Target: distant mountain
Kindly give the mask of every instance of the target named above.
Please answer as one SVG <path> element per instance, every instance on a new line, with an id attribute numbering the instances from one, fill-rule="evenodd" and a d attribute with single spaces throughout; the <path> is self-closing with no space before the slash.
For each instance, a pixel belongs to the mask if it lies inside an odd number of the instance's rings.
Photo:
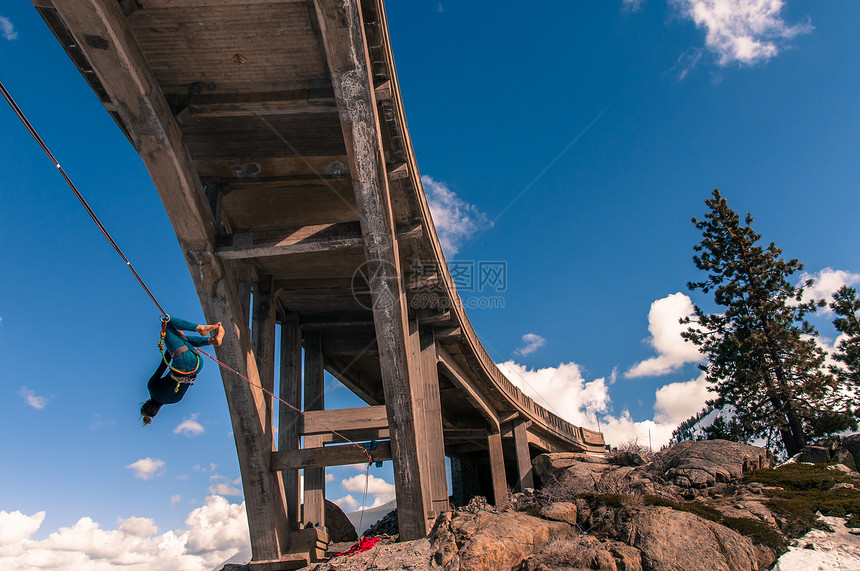
<path id="1" fill-rule="evenodd" d="M 362 511 L 357 511 L 346 514 L 347 517 L 356 529 L 360 537 L 368 528 L 381 519 L 392 510 L 396 509 L 396 499 L 380 506 Z M 361 520 L 361 529 L 359 529 L 359 523 Z"/>

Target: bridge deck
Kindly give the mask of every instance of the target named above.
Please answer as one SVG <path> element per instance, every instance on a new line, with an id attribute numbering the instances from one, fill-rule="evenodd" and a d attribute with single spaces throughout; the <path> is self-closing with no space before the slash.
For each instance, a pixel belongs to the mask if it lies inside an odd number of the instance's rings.
<path id="1" fill-rule="evenodd" d="M 414 464 L 433 463 L 432 441 L 438 416 L 446 455 L 462 459 L 489 451 L 495 493 L 505 486 L 504 463 L 517 467 L 522 485 L 531 454 L 543 451 L 603 451 L 602 434 L 570 424 L 535 403 L 504 377 L 484 349 L 460 302 L 429 211 L 406 124 L 381 0 L 267 0 L 32 0 L 36 7 L 149 168 L 184 250 L 207 318 L 234 324 L 218 355 L 246 367 L 248 375 L 274 389 L 274 327 L 279 322 L 282 332 L 281 397 L 300 405 L 301 376 L 300 347 L 305 349 L 304 409 L 324 409 L 319 385 L 323 367 L 370 405 L 386 405 L 380 416 L 357 421 L 355 436 L 390 437 L 398 486 L 398 503 L 404 508 L 440 494 L 438 466 L 420 477 L 425 497 L 402 495 Z M 291 414 L 283 408 L 279 451 L 272 456 L 271 400 L 225 376 L 250 514 L 253 539 L 268 525 L 295 529 L 294 478 L 286 474 L 268 489 L 269 469 L 293 469 L 299 457 L 298 436 L 306 433 L 304 448 L 319 437 L 318 447 L 336 440 L 282 424 Z M 274 559 L 288 551 L 289 540 L 280 536 L 255 542 L 255 560 Z M 265 506 L 255 506 L 256 481 L 264 496 L 283 488 L 288 522 Z M 312 484 L 319 457 L 301 459 Z M 305 497 L 306 508 L 318 509 L 321 496 Z"/>

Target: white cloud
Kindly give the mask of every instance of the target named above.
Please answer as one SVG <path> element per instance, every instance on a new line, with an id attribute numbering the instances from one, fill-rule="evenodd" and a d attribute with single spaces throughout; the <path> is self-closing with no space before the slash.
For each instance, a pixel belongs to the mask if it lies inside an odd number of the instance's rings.
<path id="1" fill-rule="evenodd" d="M 641 7 L 645 0 L 623 0 L 623 5 L 624 9 L 629 10 L 635 12 L 640 11 Z"/>
<path id="2" fill-rule="evenodd" d="M 654 406 L 654 418 L 642 421 L 634 421 L 628 411 L 623 411 L 619 416 L 607 415 L 601 418 L 601 427 L 606 443 L 617 446 L 629 441 L 635 441 L 644 446 L 651 445 L 655 451 L 668 444 L 674 431 L 680 423 L 698 413 L 705 407 L 705 402 L 713 395 L 707 391 L 708 385 L 703 372 L 698 378 L 683 382 L 678 382 L 665 385 L 656 391 L 656 400 Z"/>
<path id="3" fill-rule="evenodd" d="M 833 294 L 844 285 L 853 286 L 860 283 L 860 274 L 856 274 L 841 270 L 834 270 L 831 268 L 825 268 L 816 274 L 809 274 L 804 272 L 801 277 L 802 282 L 810 278 L 814 280 L 814 284 L 804 291 L 803 301 L 823 299 L 829 303 L 832 299 Z M 819 310 L 822 314 L 833 314 L 832 310 L 828 306 Z"/>
<path id="4" fill-rule="evenodd" d="M 203 553 L 213 550 L 241 549 L 248 545 L 250 541 L 244 502 L 240 504 L 230 504 L 225 498 L 218 496 L 208 496 L 205 505 L 192 511 L 186 520 L 186 524 L 189 528 L 188 533 L 188 551 L 192 553 Z"/>
<path id="5" fill-rule="evenodd" d="M 32 390 L 26 387 L 22 387 L 18 394 L 23 397 L 26 403 L 33 408 L 40 410 L 44 409 L 47 406 L 48 400 L 45 396 L 39 396 Z"/>
<path id="6" fill-rule="evenodd" d="M 234 486 L 241 482 L 239 479 L 231 483 L 227 477 L 215 474 L 210 477 L 211 484 L 208 491 L 212 494 L 218 495 L 237 496 L 242 494 L 241 490 Z"/>
<path id="7" fill-rule="evenodd" d="M 19 551 L 23 543 L 34 533 L 38 530 L 45 518 L 46 512 L 42 511 L 36 513 L 31 516 L 28 516 L 19 511 L 10 512 L 0 511 L 0 562 L 3 555 L 13 555 Z"/>
<path id="8" fill-rule="evenodd" d="M 359 507 L 359 502 L 351 495 L 349 494 L 344 497 L 332 500 L 338 506 L 346 513 L 354 511 Z"/>
<path id="9" fill-rule="evenodd" d="M 0 31 L 5 39 L 11 41 L 17 39 L 17 32 L 14 27 L 11 21 L 6 17 L 0 15 Z"/>
<path id="10" fill-rule="evenodd" d="M 705 46 L 717 56 L 719 65 L 724 66 L 736 63 L 750 65 L 766 61 L 777 55 L 787 41 L 800 34 L 811 32 L 812 28 L 810 24 L 789 25 L 782 19 L 781 12 L 784 5 L 784 0 L 672 0 L 684 16 L 693 20 L 697 28 L 706 30 Z"/>
<path id="11" fill-rule="evenodd" d="M 136 478 L 147 480 L 151 479 L 164 473 L 165 462 L 160 459 L 155 459 L 147 457 L 147 458 L 140 459 L 125 467 L 134 470 Z"/>
<path id="12" fill-rule="evenodd" d="M 139 537 L 149 537 L 157 533 L 158 529 L 151 518 L 130 517 L 126 519 L 120 518 L 117 523 L 119 530 L 131 535 Z"/>
<path id="13" fill-rule="evenodd" d="M 650 336 L 649 342 L 659 355 L 643 361 L 633 366 L 623 375 L 627 378 L 650 376 L 661 376 L 677 370 L 686 363 L 701 362 L 704 357 L 695 345 L 681 338 L 681 332 L 686 330 L 689 326 L 680 324 L 679 319 L 693 315 L 693 305 L 689 297 L 679 292 L 653 302 L 648 315 Z"/>
<path id="14" fill-rule="evenodd" d="M 591 428 L 595 428 L 595 413 L 607 411 L 609 402 L 608 387 L 605 379 L 601 378 L 588 382 L 583 378 L 580 366 L 575 363 L 563 363 L 558 366 L 532 370 L 513 361 L 508 361 L 497 365 L 512 383 L 542 406 L 577 425 Z"/>
<path id="15" fill-rule="evenodd" d="M 422 180 L 435 227 L 437 231 L 444 252 L 447 257 L 455 256 L 464 242 L 478 231 L 490 224 L 486 215 L 478 210 L 476 206 L 468 203 L 460 198 L 445 184 L 425 175 Z"/>
<path id="16" fill-rule="evenodd" d="M 203 434 L 204 430 L 203 426 L 197 422 L 198 413 L 193 413 L 190 418 L 184 419 L 174 430 L 174 434 L 184 434 L 188 436 L 193 436 Z"/>
<path id="17" fill-rule="evenodd" d="M 171 505 L 173 505 L 180 502 L 181 500 L 181 495 L 177 494 L 175 494 L 170 497 L 170 501 Z"/>
<path id="18" fill-rule="evenodd" d="M 325 476 L 325 482 L 328 483 L 333 482 L 335 478 L 334 474 L 330 473 L 326 473 Z"/>
<path id="19" fill-rule="evenodd" d="M 367 493 L 375 496 L 374 505 L 381 505 L 395 499 L 395 486 L 387 482 L 383 479 L 368 474 L 366 483 L 367 487 Z M 342 481 L 341 485 L 344 490 L 351 492 L 363 493 L 365 489 L 365 476 L 361 474 L 346 479 Z"/>
<path id="20" fill-rule="evenodd" d="M 546 340 L 539 335 L 533 333 L 529 333 L 522 336 L 523 345 L 515 350 L 515 354 L 525 356 L 535 352 L 546 344 Z"/>
<path id="21" fill-rule="evenodd" d="M 663 386 L 656 391 L 654 408 L 655 412 L 655 421 L 661 424 L 670 424 L 673 428 L 702 410 L 705 406 L 706 401 L 715 394 L 708 391 L 709 384 L 706 379 L 706 375 L 703 371 L 698 377 L 689 381 L 671 383 Z"/>
<path id="22" fill-rule="evenodd" d="M 152 519 L 134 517 L 118 520 L 116 530 L 103 530 L 99 524 L 88 517 L 81 518 L 73 526 L 60 528 L 41 541 L 33 540 L 29 537 L 39 529 L 45 518 L 45 511 L 29 516 L 16 512 L 0 512 L 0 567 L 6 571 L 22 571 L 36 568 L 48 570 L 84 569 L 95 571 L 110 571 L 119 568 L 129 571 L 208 571 L 236 553 L 249 547 L 249 537 L 244 505 L 231 504 L 221 497 L 211 495 L 204 505 L 193 510 L 185 521 L 187 529 L 166 532 L 159 535 Z"/>
<path id="23" fill-rule="evenodd" d="M 539 404 L 575 425 L 595 429 L 598 413 L 601 430 L 607 443 L 616 446 L 630 440 L 637 440 L 647 446 L 650 431 L 651 442 L 656 449 L 668 443 L 672 433 L 679 423 L 701 411 L 709 397 L 704 373 L 691 381 L 671 383 L 660 388 L 655 392 L 654 419 L 635 422 L 627 410 L 616 416 L 608 413 L 610 404 L 607 381 L 601 378 L 588 382 L 582 377 L 580 365 L 573 363 L 533 370 L 509 360 L 496 366 L 516 385 Z M 543 395 L 551 395 L 551 404 Z"/>

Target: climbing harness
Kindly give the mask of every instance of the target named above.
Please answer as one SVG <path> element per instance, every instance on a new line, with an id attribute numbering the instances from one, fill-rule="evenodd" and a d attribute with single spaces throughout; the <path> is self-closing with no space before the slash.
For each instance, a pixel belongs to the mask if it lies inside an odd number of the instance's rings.
<path id="1" fill-rule="evenodd" d="M 193 385 L 196 379 L 196 375 L 202 365 L 200 355 L 195 351 L 191 350 L 191 352 L 196 358 L 196 365 L 191 371 L 184 371 L 173 366 L 168 362 L 164 343 L 166 335 L 166 330 L 171 318 L 166 314 L 161 317 L 162 325 L 158 347 L 164 363 L 170 370 L 169 376 L 178 383 L 173 391 L 178 393 L 182 384 Z M 180 355 L 190 350 L 187 345 L 183 345 L 171 353 L 171 360 L 175 360 Z M 184 335 L 181 331 L 177 330 L 180 335 L 184 338 Z"/>

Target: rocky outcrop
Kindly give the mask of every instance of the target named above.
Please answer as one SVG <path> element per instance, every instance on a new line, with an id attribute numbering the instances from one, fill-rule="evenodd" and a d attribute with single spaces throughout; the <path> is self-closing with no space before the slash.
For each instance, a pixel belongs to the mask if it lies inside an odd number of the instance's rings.
<path id="1" fill-rule="evenodd" d="M 560 522 L 550 521 L 516 512 L 494 513 L 484 511 L 479 513 L 449 512 L 439 517 L 430 535 L 422 540 L 375 546 L 371 551 L 348 557 L 338 557 L 314 567 L 315 571 L 361 571 L 370 568 L 391 570 L 414 569 L 457 571 L 491 571 L 508 570 L 516 567 L 551 541 L 570 537 L 573 531 L 570 525 Z"/>
<path id="2" fill-rule="evenodd" d="M 557 540 L 548 544 L 537 554 L 527 560 L 519 567 L 517 571 L 557 571 L 569 569 L 584 569 L 600 571 L 642 571 L 642 558 L 638 549 L 610 539 L 600 539 L 587 535 L 581 535 L 568 539 Z"/>
<path id="3" fill-rule="evenodd" d="M 663 507 L 645 507 L 632 514 L 619 531 L 618 539 L 640 551 L 644 568 L 650 571 L 759 571 L 757 551 L 750 540 L 730 529 L 692 514 Z"/>
<path id="4" fill-rule="evenodd" d="M 339 506 L 328 500 L 325 500 L 325 520 L 330 542 L 335 543 L 357 541 L 358 536 L 355 528 Z"/>
<path id="5" fill-rule="evenodd" d="M 474 514 L 447 513 L 440 517 L 430 543 L 441 553 L 445 553 L 446 557 L 436 558 L 435 563 L 447 571 L 494 571 L 513 568 L 552 540 L 571 536 L 572 528 L 564 523 L 545 520 L 519 513 L 492 514 L 486 511 Z"/>
<path id="6" fill-rule="evenodd" d="M 575 493 L 595 491 L 597 483 L 602 479 L 604 474 L 614 467 L 604 458 L 581 453 L 554 453 L 550 454 L 542 454 L 534 459 L 533 464 L 536 474 L 544 486 L 553 485 L 561 485 Z"/>
<path id="7" fill-rule="evenodd" d="M 659 461 L 665 471 L 665 478 L 682 488 L 711 486 L 717 483 L 737 482 L 745 471 L 756 469 L 773 467 L 773 457 L 766 449 L 723 440 L 710 440 L 708 441 L 684 441 L 660 455 Z"/>
<path id="8" fill-rule="evenodd" d="M 365 554 L 336 558 L 315 568 L 321 571 L 385 570 L 504 571 L 761 571 L 773 567 L 796 523 L 783 512 L 773 513 L 769 501 L 773 492 L 784 488 L 742 479 L 747 470 L 772 467 L 772 457 L 765 449 L 724 441 L 684 442 L 638 466 L 644 455 L 613 462 L 580 454 L 545 454 L 534 461 L 537 474 L 549 487 L 515 494 L 511 509 L 500 514 L 478 499 L 457 511 L 441 515 L 427 539 L 393 544 L 391 536 Z M 860 476 L 841 464 L 826 466 L 843 480 L 834 487 L 838 494 L 860 484 Z M 850 455 L 843 442 L 835 442 L 827 449 L 831 465 L 841 449 Z M 817 468 L 828 482 L 827 471 Z"/>

